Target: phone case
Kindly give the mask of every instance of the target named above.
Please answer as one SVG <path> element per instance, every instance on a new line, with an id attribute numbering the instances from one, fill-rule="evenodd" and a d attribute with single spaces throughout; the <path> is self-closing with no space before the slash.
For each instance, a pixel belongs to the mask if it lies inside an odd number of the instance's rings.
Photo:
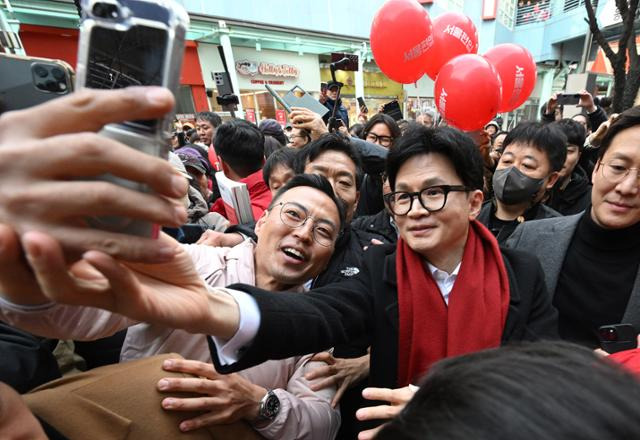
<path id="1" fill-rule="evenodd" d="M 98 71 L 89 63 L 91 35 L 98 28 L 122 32 L 134 26 L 140 26 L 165 31 L 166 39 L 159 86 L 167 87 L 175 95 L 178 89 L 184 48 L 184 39 L 189 23 L 188 14 L 180 4 L 172 0 L 109 0 L 105 1 L 91 0 L 82 0 L 83 19 L 80 26 L 80 31 L 76 87 L 80 89 L 86 87 L 89 75 L 94 75 L 91 80 L 95 81 L 95 75 L 103 75 L 115 84 L 116 89 L 133 83 L 129 81 L 113 81 L 114 70 L 107 66 L 101 66 Z M 125 121 L 121 123 L 106 125 L 98 134 L 118 141 L 150 155 L 167 158 L 170 147 L 170 125 L 175 115 L 171 112 L 149 125 L 141 124 L 145 121 Z M 87 220 L 91 226 L 109 231 L 156 238 L 159 228 L 155 225 L 139 220 L 114 217 L 95 217 Z M 121 15 L 116 18 L 106 18 L 98 17 L 92 13 L 97 4 L 118 5 Z M 142 192 L 151 192 L 146 185 L 118 178 L 111 175 L 103 175 L 101 179 Z"/>
<path id="2" fill-rule="evenodd" d="M 6 54 L 0 53 L 0 104 L 0 112 L 5 111 L 25 109 L 70 93 L 73 89 L 74 72 L 70 65 L 64 61 L 44 58 Z M 55 90 L 50 90 L 43 86 L 48 82 L 55 84 Z M 43 68 L 44 74 L 38 75 L 36 70 L 39 66 Z"/>

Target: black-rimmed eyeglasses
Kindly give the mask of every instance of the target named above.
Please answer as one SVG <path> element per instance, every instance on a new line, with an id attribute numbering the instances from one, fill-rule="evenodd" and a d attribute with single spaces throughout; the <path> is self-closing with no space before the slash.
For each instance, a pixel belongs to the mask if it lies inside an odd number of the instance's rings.
<path id="1" fill-rule="evenodd" d="M 413 205 L 414 198 L 418 198 L 422 207 L 430 212 L 436 212 L 442 210 L 446 204 L 448 193 L 457 191 L 466 192 L 471 191 L 468 187 L 460 185 L 439 185 L 425 188 L 418 192 L 397 191 L 389 193 L 384 196 L 387 205 L 392 214 L 401 216 L 408 214 Z"/>
<path id="2" fill-rule="evenodd" d="M 280 202 L 272 207 L 271 210 L 276 206 L 281 206 L 280 213 L 280 218 L 283 224 L 294 229 L 304 226 L 308 219 L 313 220 L 314 224 L 312 231 L 313 239 L 320 245 L 326 247 L 333 245 L 337 235 L 336 231 L 329 221 L 325 220 L 320 220 L 310 216 L 305 208 L 293 202 Z"/>

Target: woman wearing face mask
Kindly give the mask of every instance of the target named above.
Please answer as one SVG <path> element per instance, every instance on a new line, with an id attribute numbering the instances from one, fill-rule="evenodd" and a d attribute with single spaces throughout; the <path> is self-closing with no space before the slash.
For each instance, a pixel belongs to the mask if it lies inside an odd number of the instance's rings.
<path id="1" fill-rule="evenodd" d="M 518 225 L 527 220 L 533 220 L 561 216 L 558 212 L 542 204 L 543 197 L 554 185 L 558 179 L 558 173 L 562 168 L 566 158 L 566 136 L 556 127 L 535 122 L 524 122 L 515 127 L 506 137 L 503 144 L 504 149 L 496 168 L 492 181 L 494 198 L 484 204 L 478 218 L 496 237 L 502 245 Z"/>

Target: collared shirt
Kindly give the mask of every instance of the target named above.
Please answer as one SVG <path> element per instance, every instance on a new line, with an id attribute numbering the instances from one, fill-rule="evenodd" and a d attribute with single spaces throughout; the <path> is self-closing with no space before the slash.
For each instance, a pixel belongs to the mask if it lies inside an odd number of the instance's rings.
<path id="1" fill-rule="evenodd" d="M 445 302 L 448 306 L 449 297 L 459 272 L 461 265 L 461 261 L 450 274 L 448 272 L 439 269 L 428 262 L 425 262 L 433 278 L 436 283 Z"/>

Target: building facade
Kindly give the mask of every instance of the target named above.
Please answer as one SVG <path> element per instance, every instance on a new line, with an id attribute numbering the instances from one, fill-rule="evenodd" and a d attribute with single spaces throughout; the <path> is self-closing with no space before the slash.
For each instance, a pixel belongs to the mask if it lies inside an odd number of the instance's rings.
<path id="1" fill-rule="evenodd" d="M 376 66 L 368 44 L 370 26 L 376 12 L 385 0 L 320 0 L 316 1 L 280 0 L 259 3 L 251 0 L 219 1 L 181 0 L 191 17 L 178 97 L 178 113 L 186 115 L 205 110 L 222 111 L 216 100 L 218 90 L 213 76 L 227 67 L 234 92 L 240 97 L 239 112 L 248 119 L 258 122 L 264 118 L 276 118 L 282 122 L 282 110 L 264 86 L 268 84 L 282 96 L 296 85 L 316 97 L 320 91 L 320 84 L 330 79 L 329 65 L 332 53 L 359 54 L 360 69 L 356 72 L 337 72 L 337 79 L 343 83 L 343 100 L 353 122 L 359 111 L 355 97 L 363 97 L 368 107 L 375 110 L 381 104 L 397 99 L 402 105 L 405 116 L 410 120 L 420 113 L 434 108 L 433 95 L 434 83 L 426 75 L 414 84 L 402 85 L 389 80 Z M 592 39 L 585 18 L 584 0 L 419 0 L 434 19 L 444 11 L 458 11 L 470 17 L 479 31 L 479 54 L 500 43 L 516 43 L 529 48 L 538 66 L 537 84 L 528 101 L 505 118 L 507 123 L 536 117 L 540 107 L 552 93 L 583 83 L 594 95 L 607 96 L 611 87 L 610 67 Z M 0 31 L 0 41 L 6 50 L 24 51 L 28 55 L 63 59 L 72 65 L 76 64 L 78 12 L 73 0 L 4 0 L 0 7 L 0 25 L 13 31 L 19 42 Z M 615 0 L 592 0 L 600 23 L 609 30 L 607 35 L 614 39 L 619 20 L 615 15 Z M 571 80 L 571 75 L 583 74 L 584 80 Z"/>

